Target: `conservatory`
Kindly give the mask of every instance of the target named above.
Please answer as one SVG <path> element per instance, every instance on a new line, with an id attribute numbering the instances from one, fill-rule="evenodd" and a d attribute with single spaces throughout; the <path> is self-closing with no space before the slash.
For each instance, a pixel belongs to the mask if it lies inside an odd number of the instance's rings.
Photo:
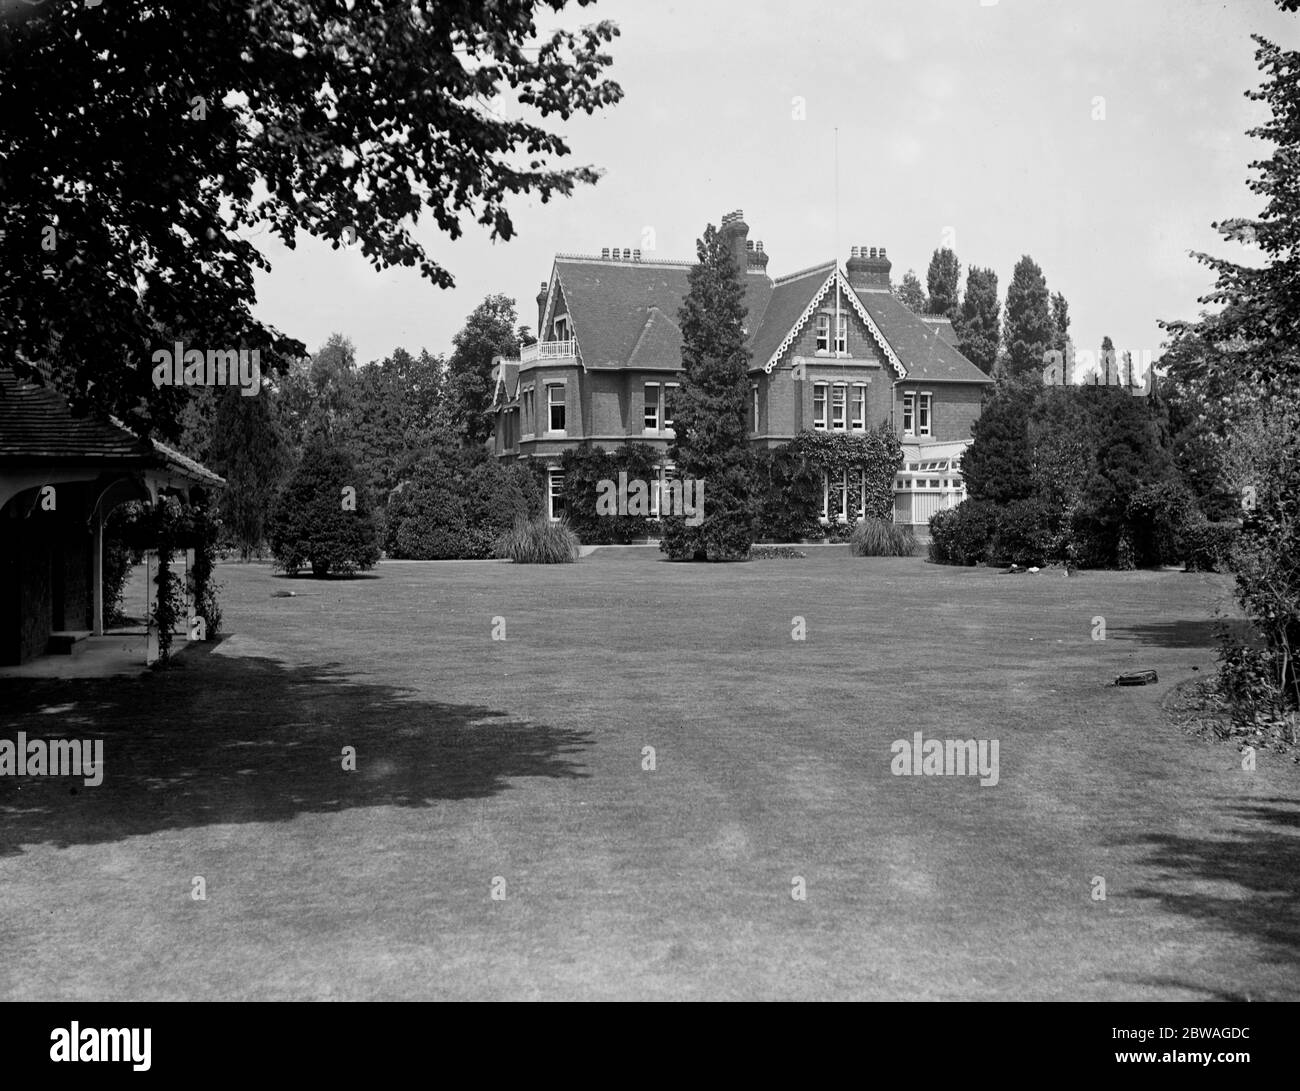
<path id="1" fill-rule="evenodd" d="M 957 506 L 967 497 L 961 470 L 961 459 L 968 442 L 925 445 L 904 444 L 904 460 L 895 478 L 894 489 L 894 520 L 896 524 L 910 525 L 923 532 L 928 530 L 929 520 L 936 512 Z"/>

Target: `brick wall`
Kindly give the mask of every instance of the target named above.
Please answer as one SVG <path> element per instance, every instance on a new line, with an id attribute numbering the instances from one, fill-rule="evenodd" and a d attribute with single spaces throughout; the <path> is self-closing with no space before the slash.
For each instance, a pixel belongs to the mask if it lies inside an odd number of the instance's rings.
<path id="1" fill-rule="evenodd" d="M 895 417 L 898 434 L 902 437 L 902 402 L 904 394 L 909 391 L 920 392 L 929 391 L 932 395 L 932 430 L 930 439 L 942 441 L 970 440 L 971 427 L 979 416 L 985 385 L 975 383 L 945 383 L 907 380 L 898 385 Z"/>

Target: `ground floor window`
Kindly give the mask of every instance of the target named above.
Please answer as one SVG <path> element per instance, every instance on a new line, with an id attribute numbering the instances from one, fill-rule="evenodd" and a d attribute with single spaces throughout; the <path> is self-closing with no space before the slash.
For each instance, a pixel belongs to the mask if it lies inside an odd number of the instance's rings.
<path id="1" fill-rule="evenodd" d="M 565 511 L 563 489 L 565 475 L 562 470 L 552 469 L 548 471 L 548 510 L 549 518 L 553 521 L 557 521 L 564 517 Z"/>
<path id="2" fill-rule="evenodd" d="M 840 522 L 848 521 L 849 474 L 848 469 L 833 472 L 823 471 L 823 491 L 822 518 L 828 521 L 832 518 Z"/>

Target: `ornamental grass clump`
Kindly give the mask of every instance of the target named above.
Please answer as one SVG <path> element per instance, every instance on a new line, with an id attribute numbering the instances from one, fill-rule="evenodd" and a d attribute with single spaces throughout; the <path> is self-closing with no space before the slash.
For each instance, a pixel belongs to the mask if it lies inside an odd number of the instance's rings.
<path id="1" fill-rule="evenodd" d="M 873 518 L 866 518 L 855 527 L 850 538 L 851 552 L 856 556 L 912 556 L 916 548 L 916 540 L 911 527 Z"/>
<path id="2" fill-rule="evenodd" d="M 565 521 L 554 522 L 542 517 L 529 521 L 518 520 L 512 529 L 498 538 L 495 547 L 495 556 L 523 564 L 551 564 L 576 562 L 580 554 L 580 541 Z"/>

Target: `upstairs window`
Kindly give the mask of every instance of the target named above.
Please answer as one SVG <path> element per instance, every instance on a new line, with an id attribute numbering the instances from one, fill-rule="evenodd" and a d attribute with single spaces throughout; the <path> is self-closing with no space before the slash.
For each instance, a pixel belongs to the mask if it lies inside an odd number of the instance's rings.
<path id="1" fill-rule="evenodd" d="M 554 384 L 547 387 L 549 417 L 548 422 L 548 431 L 563 433 L 566 429 L 565 385 L 561 384 Z"/>
<path id="2" fill-rule="evenodd" d="M 664 401 L 662 413 L 663 419 L 663 428 L 666 430 L 673 430 L 673 410 L 672 403 L 674 395 L 679 386 L 676 382 L 664 383 Z"/>
<path id="3" fill-rule="evenodd" d="M 845 385 L 837 384 L 832 387 L 832 430 L 845 431 L 845 420 L 847 391 Z"/>
<path id="4" fill-rule="evenodd" d="M 841 313 L 838 317 L 836 343 L 836 355 L 847 355 L 847 315 Z"/>
<path id="5" fill-rule="evenodd" d="M 825 430 L 827 426 L 827 416 L 826 395 L 827 383 L 815 383 L 813 397 L 813 425 L 815 429 Z"/>
<path id="6" fill-rule="evenodd" d="M 830 315 L 820 314 L 817 317 L 816 352 L 829 352 L 830 346 Z"/>
<path id="7" fill-rule="evenodd" d="M 660 385 L 656 383 L 645 383 L 644 388 L 644 430 L 656 432 L 660 429 Z"/>
<path id="8" fill-rule="evenodd" d="M 854 386 L 852 393 L 851 414 L 851 429 L 861 431 L 865 430 L 866 398 L 866 387 L 863 383 Z"/>
<path id="9" fill-rule="evenodd" d="M 931 407 L 932 395 L 928 393 L 921 393 L 917 396 L 916 405 L 916 435 L 921 436 L 928 436 L 932 435 L 931 422 Z"/>
<path id="10" fill-rule="evenodd" d="M 752 397 L 752 425 L 751 430 L 756 434 L 759 430 L 759 387 L 757 383 L 751 383 Z"/>

